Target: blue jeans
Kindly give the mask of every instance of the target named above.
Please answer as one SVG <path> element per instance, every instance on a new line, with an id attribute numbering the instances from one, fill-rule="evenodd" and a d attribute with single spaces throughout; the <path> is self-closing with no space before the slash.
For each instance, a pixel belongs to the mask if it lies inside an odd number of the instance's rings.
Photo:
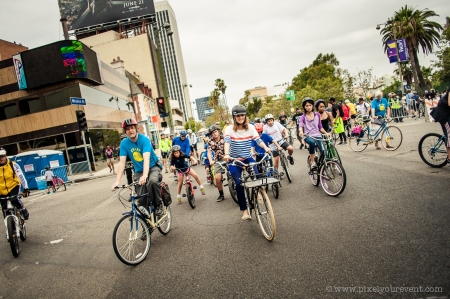
<path id="1" fill-rule="evenodd" d="M 238 166 L 233 166 L 230 162 L 229 165 L 229 170 L 235 182 L 238 201 L 240 208 L 241 212 L 247 209 L 247 206 L 245 196 L 245 192 L 244 187 L 240 184 L 242 183 L 240 179 L 243 170 L 242 167 Z M 252 158 L 248 158 L 241 161 L 246 164 L 247 164 L 251 162 L 255 162 L 256 161 Z M 260 174 L 259 173 L 256 167 L 254 165 L 254 170 L 256 175 Z"/>
<path id="2" fill-rule="evenodd" d="M 322 152 L 324 151 L 322 140 L 322 138 L 320 137 L 314 137 L 314 139 L 309 137 L 305 139 L 305 141 L 309 146 L 309 154 L 315 154 L 315 150 L 317 145 L 318 145 L 319 151 Z"/>

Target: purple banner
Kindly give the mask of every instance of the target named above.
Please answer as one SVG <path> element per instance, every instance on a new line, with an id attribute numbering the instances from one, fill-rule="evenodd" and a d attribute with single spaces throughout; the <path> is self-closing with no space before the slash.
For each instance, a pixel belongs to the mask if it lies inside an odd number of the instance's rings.
<path id="1" fill-rule="evenodd" d="M 399 39 L 397 44 L 398 52 L 400 60 L 400 62 L 407 61 L 409 61 L 409 56 L 407 47 L 405 39 Z"/>
<path id="2" fill-rule="evenodd" d="M 387 48 L 387 55 L 389 59 L 390 63 L 394 63 L 398 61 L 397 50 L 396 44 L 395 40 L 389 40 L 386 42 Z"/>

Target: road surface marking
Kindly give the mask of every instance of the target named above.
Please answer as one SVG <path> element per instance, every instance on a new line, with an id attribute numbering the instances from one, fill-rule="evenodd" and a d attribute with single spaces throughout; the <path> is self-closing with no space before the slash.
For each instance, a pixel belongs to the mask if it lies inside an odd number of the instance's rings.
<path id="1" fill-rule="evenodd" d="M 59 243 L 63 241 L 63 239 L 57 239 L 59 240 L 50 241 L 50 244 L 55 244 Z"/>

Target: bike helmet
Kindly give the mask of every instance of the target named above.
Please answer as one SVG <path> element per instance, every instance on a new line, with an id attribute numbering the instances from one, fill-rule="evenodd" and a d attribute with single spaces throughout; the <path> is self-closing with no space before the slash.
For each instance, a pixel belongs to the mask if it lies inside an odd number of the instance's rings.
<path id="1" fill-rule="evenodd" d="M 133 118 L 126 118 L 128 119 L 124 119 L 122 124 L 122 128 L 125 128 L 129 126 L 136 125 L 137 125 L 137 121 Z"/>
<path id="2" fill-rule="evenodd" d="M 181 147 L 178 145 L 174 145 L 172 148 L 172 152 L 179 151 L 181 151 Z"/>
<path id="3" fill-rule="evenodd" d="M 246 108 L 242 105 L 235 105 L 232 109 L 232 114 L 233 116 L 240 115 L 245 115 L 246 113 Z"/>
<path id="4" fill-rule="evenodd" d="M 6 150 L 5 149 L 0 147 L 0 156 L 6 156 Z"/>
<path id="5" fill-rule="evenodd" d="M 180 136 L 186 136 L 187 135 L 186 131 L 182 130 L 184 131 L 180 131 Z"/>
<path id="6" fill-rule="evenodd" d="M 122 134 L 120 137 L 120 140 L 122 140 L 128 137 L 127 136 L 126 134 Z"/>
<path id="7" fill-rule="evenodd" d="M 214 131 L 219 130 L 220 132 L 220 128 L 218 126 L 214 125 L 213 125 L 209 127 L 209 132 L 211 135 Z"/>
<path id="8" fill-rule="evenodd" d="M 262 118 L 261 122 L 264 124 L 266 124 L 266 119 L 264 118 Z"/>
<path id="9" fill-rule="evenodd" d="M 268 121 L 266 120 L 273 119 L 274 119 L 274 116 L 271 114 L 267 114 L 265 117 L 266 122 Z"/>
<path id="10" fill-rule="evenodd" d="M 255 118 L 254 121 L 256 123 L 260 123 L 261 122 L 260 118 Z"/>
<path id="11" fill-rule="evenodd" d="M 190 129 L 188 129 L 187 133 L 190 134 L 192 133 L 192 130 Z"/>
<path id="12" fill-rule="evenodd" d="M 254 125 L 256 130 L 258 133 L 262 133 L 264 125 L 261 123 L 255 123 L 255 125 Z"/>
<path id="13" fill-rule="evenodd" d="M 326 107 L 325 102 L 325 101 L 321 99 L 319 99 L 315 102 L 314 106 L 317 110 L 319 105 L 321 103 L 323 103 Z"/>
<path id="14" fill-rule="evenodd" d="M 314 101 L 311 97 L 307 97 L 302 100 L 302 106 L 304 110 L 306 103 L 310 103 L 310 104 L 314 105 Z"/>

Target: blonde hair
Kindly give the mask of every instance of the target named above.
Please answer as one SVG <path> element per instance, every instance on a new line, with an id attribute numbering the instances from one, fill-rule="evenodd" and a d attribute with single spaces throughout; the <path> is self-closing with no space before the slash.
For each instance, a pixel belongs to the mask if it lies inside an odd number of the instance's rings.
<path id="1" fill-rule="evenodd" d="M 383 95 L 381 91 L 379 90 L 378 89 L 375 93 L 375 97 L 380 96 L 382 96 Z"/>
<path id="2" fill-rule="evenodd" d="M 243 124 L 242 122 L 242 125 L 244 130 L 248 130 L 248 118 L 246 114 L 245 117 Z M 239 125 L 235 119 L 235 116 L 233 116 L 233 131 L 237 132 L 238 128 Z"/>

